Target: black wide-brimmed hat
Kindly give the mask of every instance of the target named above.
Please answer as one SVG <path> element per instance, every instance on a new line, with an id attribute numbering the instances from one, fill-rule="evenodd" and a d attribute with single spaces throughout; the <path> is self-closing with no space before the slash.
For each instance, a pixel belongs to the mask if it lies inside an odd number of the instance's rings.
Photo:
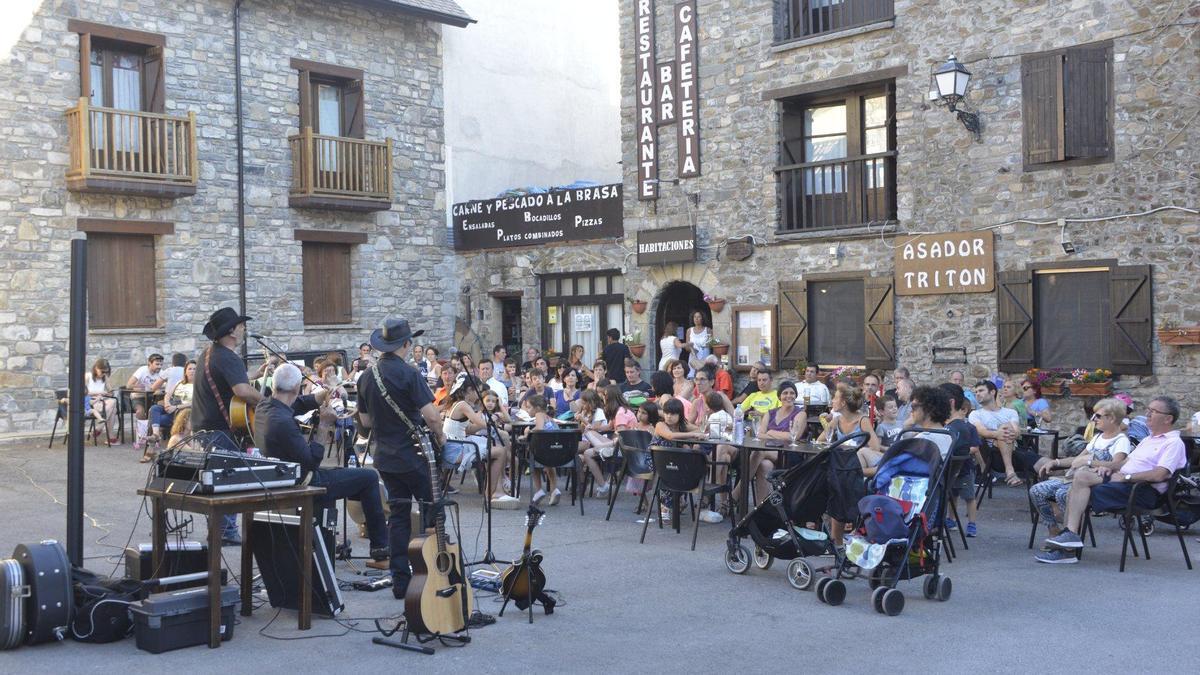
<path id="1" fill-rule="evenodd" d="M 203 334 L 211 340 L 215 341 L 228 334 L 238 325 L 252 319 L 251 317 L 242 315 L 232 308 L 223 307 L 213 312 L 203 329 Z"/>
<path id="2" fill-rule="evenodd" d="M 424 330 L 412 331 L 407 320 L 400 318 L 386 318 L 380 327 L 374 330 L 370 337 L 370 343 L 372 347 L 382 352 L 391 352 L 401 347 L 404 342 L 423 335 Z"/>

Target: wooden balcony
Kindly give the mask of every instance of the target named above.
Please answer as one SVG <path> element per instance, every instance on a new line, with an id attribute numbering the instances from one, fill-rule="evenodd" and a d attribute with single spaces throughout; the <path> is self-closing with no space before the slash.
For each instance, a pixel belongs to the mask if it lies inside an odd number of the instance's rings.
<path id="1" fill-rule="evenodd" d="M 892 19 L 894 15 L 894 0 L 788 0 L 787 32 L 782 39 L 798 39 L 842 31 Z"/>
<path id="2" fill-rule="evenodd" d="M 389 210 L 393 202 L 392 181 L 392 140 L 381 142 L 315 134 L 307 127 L 298 134 L 289 137 L 292 160 L 292 182 L 289 197 L 290 206 L 298 208 L 330 209 L 365 212 Z"/>
<path id="3" fill-rule="evenodd" d="M 195 113 L 190 113 L 185 117 L 92 106 L 87 98 L 80 98 L 78 105 L 66 111 L 70 143 L 67 176 L 68 189 L 77 192 L 124 194 L 172 199 L 195 194 L 198 175 Z"/>

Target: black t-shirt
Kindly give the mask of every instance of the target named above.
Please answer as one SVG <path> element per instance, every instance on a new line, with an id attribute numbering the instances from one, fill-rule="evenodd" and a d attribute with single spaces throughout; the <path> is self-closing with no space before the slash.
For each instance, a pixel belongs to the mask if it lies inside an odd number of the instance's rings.
<path id="1" fill-rule="evenodd" d="M 300 464 L 302 468 L 302 478 L 318 468 L 325 453 L 325 448 L 318 442 L 308 440 L 303 434 L 294 416 L 303 414 L 317 407 L 314 396 L 299 396 L 292 408 L 273 398 L 264 399 L 256 408 L 254 436 L 260 450 L 264 455 Z"/>
<path id="2" fill-rule="evenodd" d="M 233 387 L 240 383 L 248 383 L 247 371 L 241 358 L 233 351 L 221 345 L 214 343 L 210 350 L 205 350 L 197 360 L 196 377 L 193 389 L 192 416 L 192 431 L 215 431 L 230 432 L 229 422 L 226 416 L 233 396 Z M 212 382 L 220 396 L 219 406 L 208 377 L 210 371 L 212 376 Z M 207 362 L 211 353 L 211 363 Z"/>
<path id="3" fill-rule="evenodd" d="M 739 396 L 743 396 L 747 397 L 754 393 L 758 391 L 758 386 L 756 382 L 752 380 L 746 384 L 744 388 L 740 391 Z"/>
<path id="4" fill-rule="evenodd" d="M 617 383 L 624 383 L 626 379 L 624 370 L 625 358 L 633 358 L 626 344 L 618 342 L 606 344 L 603 350 L 602 357 L 606 364 L 608 378 Z"/>
<path id="5" fill-rule="evenodd" d="M 637 398 L 637 395 L 631 396 L 631 392 L 642 392 L 647 399 L 653 398 L 653 389 L 649 383 L 644 380 L 640 380 L 637 384 L 632 384 L 626 381 L 620 384 L 619 388 L 627 402 L 632 398 Z"/>
<path id="6" fill-rule="evenodd" d="M 398 417 L 380 391 L 374 373 L 370 369 L 358 379 L 358 411 L 372 416 L 372 437 L 375 441 L 374 465 L 377 470 L 393 473 L 404 473 L 417 470 L 426 471 L 427 461 L 417 455 L 409 426 Z M 433 395 L 419 371 L 390 352 L 379 359 L 378 366 L 388 394 L 408 420 L 419 428 L 425 427 L 420 409 L 433 401 Z"/>
<path id="7" fill-rule="evenodd" d="M 971 447 L 982 447 L 982 440 L 977 429 L 973 424 L 964 419 L 957 419 L 952 421 L 947 425 L 947 429 L 956 433 L 957 437 L 951 448 L 951 455 L 969 455 Z"/>

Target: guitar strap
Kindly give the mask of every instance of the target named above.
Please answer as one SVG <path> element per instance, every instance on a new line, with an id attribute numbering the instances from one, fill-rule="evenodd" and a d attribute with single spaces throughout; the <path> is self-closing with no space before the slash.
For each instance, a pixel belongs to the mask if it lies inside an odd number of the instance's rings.
<path id="1" fill-rule="evenodd" d="M 420 449 L 421 445 L 421 436 L 416 426 L 400 408 L 390 395 L 377 363 L 372 365 L 371 370 L 378 388 L 382 396 L 392 410 L 405 424 L 409 429 L 412 435 L 414 444 L 414 449 Z"/>
<path id="2" fill-rule="evenodd" d="M 210 366 L 213 350 L 214 345 L 210 345 L 206 351 L 204 356 L 205 364 L 205 378 L 213 394 L 218 407 L 229 428 L 232 429 L 232 422 L 228 411 L 222 399 L 213 379 Z"/>

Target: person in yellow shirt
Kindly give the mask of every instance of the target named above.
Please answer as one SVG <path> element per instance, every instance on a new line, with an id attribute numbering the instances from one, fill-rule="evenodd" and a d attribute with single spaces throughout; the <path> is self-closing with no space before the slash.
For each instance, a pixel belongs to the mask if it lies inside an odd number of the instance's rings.
<path id="1" fill-rule="evenodd" d="M 777 408 L 781 405 L 778 395 L 772 384 L 772 376 L 770 371 L 764 368 L 760 368 L 755 379 L 758 391 L 751 394 L 742 402 L 740 407 L 744 411 L 762 416 L 767 414 L 771 410 Z"/>

